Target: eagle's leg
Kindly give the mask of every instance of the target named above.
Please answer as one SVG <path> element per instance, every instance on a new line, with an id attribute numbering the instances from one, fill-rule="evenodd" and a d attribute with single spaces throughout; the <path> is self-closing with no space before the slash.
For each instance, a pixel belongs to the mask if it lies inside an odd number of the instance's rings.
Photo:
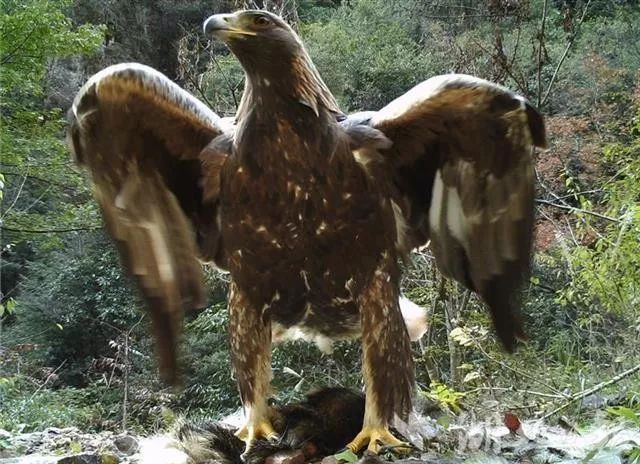
<path id="1" fill-rule="evenodd" d="M 232 363 L 236 377 L 245 414 L 246 422 L 244 426 L 240 428 L 236 435 L 245 442 L 247 451 L 254 441 L 261 438 L 270 440 L 278 438 L 269 418 L 269 408 L 267 402 L 271 376 L 271 325 L 269 317 L 263 310 L 256 308 L 249 304 L 248 300 L 233 282 L 230 286 L 229 307 L 230 320 L 229 325 Z"/>
<path id="2" fill-rule="evenodd" d="M 395 414 L 404 417 L 410 412 L 414 380 L 414 371 L 409 336 L 399 306 L 398 269 L 395 261 L 386 253 L 370 282 L 358 297 L 358 303 L 362 322 L 363 373 L 366 386 L 365 414 L 362 431 L 346 446 L 356 453 L 368 444 L 368 450 L 377 453 L 381 447 L 392 447 L 399 451 L 408 450 L 409 446 L 399 440 L 388 431 Z"/>

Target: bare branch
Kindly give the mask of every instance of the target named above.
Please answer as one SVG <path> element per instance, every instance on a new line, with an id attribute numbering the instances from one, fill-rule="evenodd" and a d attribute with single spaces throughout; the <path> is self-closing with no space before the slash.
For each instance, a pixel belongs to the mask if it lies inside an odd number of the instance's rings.
<path id="1" fill-rule="evenodd" d="M 545 420 L 570 406 L 572 404 L 579 400 L 583 399 L 590 395 L 619 382 L 635 373 L 640 371 L 640 364 L 639 364 L 617 375 L 611 379 L 600 383 L 591 388 L 572 396 L 568 402 L 554 409 L 540 418 L 541 421 Z"/>
<path id="2" fill-rule="evenodd" d="M 508 364 L 501 361 L 488 354 L 481 345 L 482 344 L 476 342 L 475 345 L 480 352 L 488 359 L 494 362 L 518 375 L 528 379 L 545 387 L 556 394 L 561 395 L 561 392 L 551 385 L 543 381 L 538 377 L 531 375 L 528 373 L 514 368 Z"/>
<path id="3" fill-rule="evenodd" d="M 537 84 L 538 89 L 537 96 L 537 104 L 539 108 L 541 106 L 542 98 L 542 83 L 541 79 L 542 61 L 542 52 L 544 45 L 544 39 L 545 29 L 547 14 L 547 7 L 548 1 L 544 0 L 543 7 L 541 24 L 539 36 L 539 40 L 537 62 Z"/>
<path id="4" fill-rule="evenodd" d="M 0 230 L 11 232 L 23 233 L 36 234 L 59 233 L 64 233 L 80 231 L 92 231 L 99 230 L 104 227 L 96 225 L 91 225 L 83 227 L 74 227 L 62 229 L 25 229 L 9 227 L 3 225 L 0 226 Z"/>
<path id="5" fill-rule="evenodd" d="M 13 208 L 17 202 L 19 198 L 24 186 L 28 176 L 28 169 L 27 172 L 23 177 L 22 182 L 10 206 L 6 209 L 2 215 L 0 215 L 0 222 L 2 221 Z"/>
<path id="6" fill-rule="evenodd" d="M 591 0 L 588 0 L 586 4 L 581 17 L 577 24 L 573 34 L 572 35 L 555 69 L 550 81 L 543 99 L 541 101 L 538 106 L 542 107 L 547 101 L 559 71 L 567 56 L 569 51 L 575 40 L 578 34 L 578 30 L 583 22 L 586 16 Z"/>
<path id="7" fill-rule="evenodd" d="M 574 212 L 586 214 L 594 216 L 611 222 L 620 223 L 622 220 L 608 216 L 598 213 L 580 208 L 575 207 L 571 206 L 567 206 L 540 199 L 535 199 L 536 203 L 554 207 L 557 208 Z"/>

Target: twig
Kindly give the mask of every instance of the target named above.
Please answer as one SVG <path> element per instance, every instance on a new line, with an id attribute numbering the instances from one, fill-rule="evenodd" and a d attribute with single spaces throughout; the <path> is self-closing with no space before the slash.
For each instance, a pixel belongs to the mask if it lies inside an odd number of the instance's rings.
<path id="1" fill-rule="evenodd" d="M 63 233 L 81 231 L 92 231 L 99 230 L 103 228 L 102 226 L 92 225 L 84 227 L 69 228 L 63 229 L 20 229 L 6 226 L 2 225 L 0 229 L 4 231 L 23 233 L 37 234 L 58 233 Z"/>
<path id="2" fill-rule="evenodd" d="M 142 322 L 145 316 L 146 315 L 142 314 L 138 321 L 131 326 L 125 335 L 124 370 L 124 390 L 122 410 L 122 428 L 124 433 L 128 432 L 127 431 L 127 422 L 129 383 L 129 341 L 131 334 L 136 327 Z"/>
<path id="3" fill-rule="evenodd" d="M 555 69 L 550 81 L 543 99 L 539 104 L 538 107 L 540 107 L 544 105 L 548 99 L 553 85 L 560 69 L 567 56 L 569 51 L 575 40 L 577 36 L 579 28 L 583 22 L 586 16 L 591 0 L 588 0 L 586 4 L 579 22 L 578 22 L 569 42 L 568 43 Z"/>
<path id="4" fill-rule="evenodd" d="M 542 99 L 542 83 L 541 79 L 542 61 L 542 52 L 544 45 L 544 40 L 545 28 L 547 13 L 547 7 L 548 1 L 544 0 L 543 7 L 542 16 L 539 39 L 539 46 L 537 60 L 537 85 L 538 89 L 537 96 L 537 106 L 540 107 Z"/>
<path id="5" fill-rule="evenodd" d="M 2 221 L 13 208 L 18 200 L 20 196 L 28 176 L 28 170 L 27 168 L 27 172 L 24 176 L 21 184 L 11 204 L 4 212 L 0 217 L 0 221 Z"/>
<path id="6" fill-rule="evenodd" d="M 215 55 L 212 55 L 212 60 L 213 62 L 221 72 L 221 74 L 227 85 L 232 97 L 235 108 L 238 108 L 239 102 L 238 102 L 234 86 L 232 84 L 226 72 L 220 65 Z"/>
<path id="7" fill-rule="evenodd" d="M 518 88 L 518 90 L 524 94 L 527 94 L 528 92 L 525 85 L 519 79 L 514 73 L 510 66 L 503 60 L 501 60 L 502 69 L 514 82 Z M 472 39 L 473 44 L 477 46 L 484 53 L 491 56 L 491 52 L 481 44 L 481 43 L 474 39 Z M 514 57 L 515 60 L 515 54 Z"/>
<path id="8" fill-rule="evenodd" d="M 493 357 L 487 353 L 481 345 L 481 344 L 476 342 L 475 344 L 478 350 L 488 359 L 513 372 L 516 374 L 529 379 L 530 380 L 543 386 L 561 396 L 561 392 L 554 387 L 544 382 L 538 378 L 528 374 L 528 373 L 518 370 L 507 364 Z"/>
<path id="9" fill-rule="evenodd" d="M 545 205 L 569 211 L 582 213 L 594 216 L 611 222 L 620 223 L 621 221 L 620 219 L 598 213 L 580 208 L 575 207 L 571 206 L 567 206 L 558 204 L 545 200 L 539 199 L 535 199 L 536 203 Z"/>
<path id="10" fill-rule="evenodd" d="M 610 379 L 580 393 L 571 396 L 568 402 L 554 409 L 540 418 L 541 421 L 545 420 L 570 406 L 571 404 L 616 383 L 632 375 L 640 370 L 640 364 L 639 364 L 621 373 Z"/>
<path id="11" fill-rule="evenodd" d="M 435 19 L 456 19 L 479 18 L 501 18 L 516 17 L 518 14 L 508 14 L 504 15 L 498 14 L 464 14 L 460 15 L 423 15 L 424 18 Z"/>
<path id="12" fill-rule="evenodd" d="M 594 189 L 578 191 L 579 192 L 573 192 L 569 194 L 558 196 L 556 197 L 560 200 L 563 200 L 569 198 L 576 197 L 580 195 L 586 195 L 598 193 L 602 193 L 605 191 L 601 188 L 597 188 L 599 189 Z"/>
<path id="13" fill-rule="evenodd" d="M 45 380 L 36 390 L 29 398 L 29 402 L 31 402 L 34 398 L 47 384 L 50 378 L 66 364 L 67 360 L 66 359 L 55 369 L 49 374 Z"/>
<path id="14" fill-rule="evenodd" d="M 73 189 L 76 187 L 66 184 L 64 184 L 44 179 L 40 177 L 28 174 L 24 174 L 28 179 L 49 185 L 59 187 L 63 189 Z M 24 175 L 19 173 L 13 172 L 4 171 L 3 174 L 6 176 L 10 176 L 21 177 Z M 4 165 L 1 162 L 0 165 Z"/>
<path id="15" fill-rule="evenodd" d="M 6 53 L 1 57 L 0 61 L 2 65 L 10 64 L 12 60 L 18 52 L 27 42 L 32 36 L 38 28 L 34 26 L 34 28 L 30 30 L 22 40 L 13 49 Z"/>
<path id="16" fill-rule="evenodd" d="M 567 399 L 568 395 L 560 394 L 552 394 L 546 393 L 523 389 L 518 389 L 514 387 L 478 387 L 469 391 L 465 392 L 465 394 L 469 394 L 474 393 L 478 391 L 507 391 L 521 393 L 548 398 L 557 399 Z"/>

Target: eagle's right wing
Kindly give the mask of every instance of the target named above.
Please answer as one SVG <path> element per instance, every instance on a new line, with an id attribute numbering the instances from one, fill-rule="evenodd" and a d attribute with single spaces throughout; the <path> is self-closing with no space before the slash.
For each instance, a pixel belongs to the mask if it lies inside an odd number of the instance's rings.
<path id="1" fill-rule="evenodd" d="M 440 271 L 475 291 L 489 306 L 498 335 L 507 349 L 513 349 L 516 339 L 524 336 L 519 315 L 519 290 L 529 275 L 534 221 L 534 149 L 545 145 L 544 120 L 538 111 L 523 98 L 498 85 L 474 77 L 462 75 L 445 75 L 432 78 L 416 86 L 380 110 L 352 115 L 341 123 L 357 150 L 356 155 L 382 186 L 387 184 L 396 219 L 398 249 L 404 253 L 429 242 Z"/>
<path id="2" fill-rule="evenodd" d="M 90 78 L 77 95 L 70 113 L 69 142 L 77 163 L 88 170 L 108 231 L 117 243 L 123 264 L 135 278 L 147 301 L 158 346 L 161 374 L 169 381 L 175 380 L 175 348 L 184 306 L 196 307 L 205 305 L 205 294 L 200 259 L 211 260 L 224 267 L 224 257 L 221 251 L 219 226 L 217 222 L 221 171 L 229 152 L 233 129 L 201 102 L 157 71 L 144 65 L 129 63 L 109 67 Z"/>

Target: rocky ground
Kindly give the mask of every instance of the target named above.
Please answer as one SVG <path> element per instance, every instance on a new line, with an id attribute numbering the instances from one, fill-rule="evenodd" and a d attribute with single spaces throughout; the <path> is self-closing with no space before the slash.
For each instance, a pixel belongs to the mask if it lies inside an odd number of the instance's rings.
<path id="1" fill-rule="evenodd" d="M 5 431 L 0 430 L 0 463 L 5 464 L 122 464 L 138 462 L 135 456 L 139 449 L 139 438 L 129 435 L 119 435 L 112 432 L 90 433 L 84 433 L 74 427 L 69 428 L 49 428 L 43 431 L 18 434 L 13 435 Z"/>
<path id="2" fill-rule="evenodd" d="M 532 422 L 521 423 L 511 431 L 504 425 L 473 424 L 449 425 L 446 429 L 427 418 L 414 416 L 411 424 L 402 431 L 414 444 L 426 450 L 414 454 L 413 458 L 399 461 L 404 464 L 411 463 L 481 464 L 497 462 L 501 463 L 552 464 L 625 464 L 634 462 L 628 455 L 633 449 L 640 450 L 640 430 L 621 426 L 605 425 L 582 431 Z M 109 432 L 93 433 L 84 433 L 76 428 L 50 428 L 40 432 L 13 434 L 0 430 L 0 464 L 157 464 L 180 461 L 171 460 L 172 450 L 165 440 Z M 269 464 L 304 464 L 304 455 L 293 453 L 273 458 Z M 331 457 L 324 459 L 323 464 L 337 464 L 338 459 Z"/>

